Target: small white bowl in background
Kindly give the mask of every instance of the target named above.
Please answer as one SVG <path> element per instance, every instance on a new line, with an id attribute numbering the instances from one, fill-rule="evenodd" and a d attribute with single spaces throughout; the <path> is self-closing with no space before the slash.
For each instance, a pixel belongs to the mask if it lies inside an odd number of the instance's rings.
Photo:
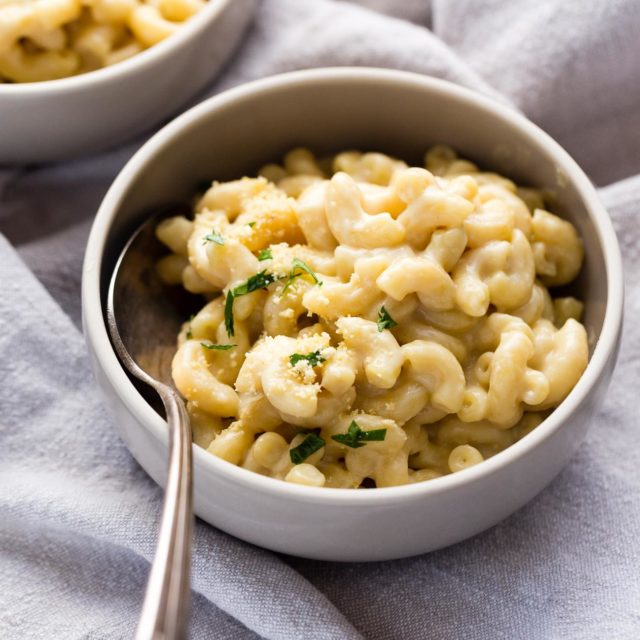
<path id="1" fill-rule="evenodd" d="M 221 68 L 237 45 L 255 10 L 258 0 L 209 0 L 208 4 L 167 39 L 122 62 L 95 71 L 57 80 L 29 83 L 0 83 L 0 164 L 49 162 L 62 160 L 111 148 L 151 128 L 163 119 L 172 115 L 210 81 Z"/>
<path id="2" fill-rule="evenodd" d="M 611 378 L 619 343 L 623 303 L 622 264 L 615 232 L 592 184 L 568 154 L 544 132 L 516 112 L 481 95 L 443 81 L 396 71 L 350 68 L 295 72 L 245 85 L 208 100 L 174 120 L 146 143 L 122 170 L 101 204 L 88 242 L 82 283 L 84 326 L 94 370 L 119 433 L 137 460 L 158 483 L 164 483 L 167 463 L 167 428 L 162 418 L 146 402 L 124 372 L 109 341 L 104 319 L 106 291 L 114 264 L 127 237 L 147 215 L 169 203 L 188 201 L 203 180 L 227 180 L 254 174 L 261 164 L 279 160 L 288 149 L 303 145 L 321 154 L 353 148 L 386 152 L 417 164 L 430 144 L 447 143 L 463 156 L 515 180 L 520 184 L 552 189 L 558 199 L 553 209 L 573 222 L 585 242 L 585 264 L 575 288 L 585 302 L 585 322 L 591 341 L 590 362 L 580 381 L 558 408 L 541 425 L 506 450 L 470 469 L 425 482 L 388 488 L 355 490 L 305 487 L 262 476 L 233 465 L 194 446 L 196 514 L 209 523 L 240 538 L 269 549 L 312 558 L 345 561 L 382 560 L 414 555 L 455 543 L 492 526 L 528 502 L 554 478 L 580 444 Z"/>

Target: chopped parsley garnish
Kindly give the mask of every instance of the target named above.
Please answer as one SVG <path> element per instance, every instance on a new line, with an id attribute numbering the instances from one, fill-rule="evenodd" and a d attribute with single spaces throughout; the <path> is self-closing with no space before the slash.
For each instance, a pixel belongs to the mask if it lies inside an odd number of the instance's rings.
<path id="1" fill-rule="evenodd" d="M 252 228 L 255 226 L 256 222 L 254 221 L 247 223 L 247 227 L 248 225 L 251 229 Z"/>
<path id="2" fill-rule="evenodd" d="M 295 257 L 292 262 L 292 266 L 282 293 L 287 291 L 290 286 L 292 285 L 296 278 L 300 277 L 306 274 L 312 278 L 315 284 L 321 285 L 322 283 L 310 267 L 303 261 Z"/>
<path id="3" fill-rule="evenodd" d="M 262 271 L 248 278 L 246 282 L 236 287 L 228 292 L 225 302 L 224 316 L 225 320 L 225 326 L 227 333 L 230 337 L 234 335 L 233 302 L 235 298 L 251 293 L 260 289 L 265 289 L 276 280 L 275 276 L 263 269 Z"/>
<path id="4" fill-rule="evenodd" d="M 234 296 L 233 291 L 230 290 L 227 294 L 225 302 L 224 312 L 225 326 L 228 336 L 230 337 L 234 336 L 234 327 L 233 308 Z"/>
<path id="5" fill-rule="evenodd" d="M 398 324 L 390 315 L 383 305 L 378 312 L 377 326 L 379 332 L 398 326 Z"/>
<path id="6" fill-rule="evenodd" d="M 208 234 L 203 237 L 203 244 L 206 244 L 208 242 L 213 242 L 223 247 L 225 243 L 223 236 L 214 230 Z"/>
<path id="7" fill-rule="evenodd" d="M 258 260 L 259 261 L 263 261 L 274 258 L 273 257 L 272 252 L 270 248 L 266 248 L 259 251 L 257 256 Z"/>
<path id="8" fill-rule="evenodd" d="M 209 350 L 216 350 L 225 351 L 237 346 L 236 344 L 217 344 L 201 342 L 201 346 Z"/>
<path id="9" fill-rule="evenodd" d="M 290 362 L 292 366 L 296 366 L 297 363 L 301 361 L 306 361 L 312 367 L 317 366 L 327 360 L 321 355 L 319 350 L 315 351 L 305 355 L 297 353 L 292 354 L 289 358 Z"/>
<path id="10" fill-rule="evenodd" d="M 191 324 L 192 320 L 193 322 L 194 314 L 192 314 L 189 319 L 189 325 L 186 334 L 186 339 L 191 340 L 193 337 Z"/>
<path id="11" fill-rule="evenodd" d="M 305 439 L 301 443 L 301 444 L 291 449 L 289 452 L 292 463 L 297 465 L 303 463 L 307 458 L 320 449 L 325 446 L 325 441 L 313 432 L 306 435 Z"/>
<path id="12" fill-rule="evenodd" d="M 249 278 L 245 283 L 236 287 L 232 290 L 235 298 L 251 293 L 260 289 L 265 289 L 276 280 L 275 276 L 267 271 L 265 269 Z"/>
<path id="13" fill-rule="evenodd" d="M 363 431 L 354 419 L 351 423 L 346 434 L 340 434 L 331 436 L 333 440 L 351 448 L 359 448 L 365 445 L 363 443 L 374 441 L 384 441 L 387 429 L 386 428 L 366 431 Z"/>

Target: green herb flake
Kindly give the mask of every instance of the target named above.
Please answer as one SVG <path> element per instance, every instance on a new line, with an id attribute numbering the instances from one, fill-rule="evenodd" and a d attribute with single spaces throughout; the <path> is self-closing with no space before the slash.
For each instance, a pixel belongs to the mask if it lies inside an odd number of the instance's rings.
<path id="1" fill-rule="evenodd" d="M 256 225 L 256 222 L 254 221 L 247 223 L 247 227 L 248 225 L 251 229 L 252 228 Z"/>
<path id="2" fill-rule="evenodd" d="M 325 446 L 325 441 L 320 437 L 314 433 L 309 433 L 301 443 L 301 444 L 289 450 L 291 462 L 296 465 L 302 463 L 310 456 L 317 451 Z"/>
<path id="3" fill-rule="evenodd" d="M 234 326 L 233 307 L 234 295 L 232 291 L 228 291 L 225 302 L 224 312 L 225 328 L 229 337 L 234 336 Z"/>
<path id="4" fill-rule="evenodd" d="M 295 367 L 298 362 L 303 361 L 307 361 L 311 367 L 315 367 L 327 360 L 321 355 L 319 349 L 313 352 L 305 355 L 297 353 L 292 354 L 289 358 L 291 365 Z"/>
<path id="5" fill-rule="evenodd" d="M 253 292 L 261 289 L 265 289 L 276 280 L 274 275 L 263 269 L 262 271 L 252 276 L 243 284 L 236 287 L 232 290 L 233 296 L 236 298 Z"/>
<path id="6" fill-rule="evenodd" d="M 310 267 L 303 261 L 298 258 L 294 258 L 292 262 L 292 266 L 282 293 L 285 293 L 297 278 L 306 275 L 310 276 L 313 279 L 314 283 L 320 286 L 322 283 Z"/>
<path id="7" fill-rule="evenodd" d="M 273 258 L 272 252 L 270 248 L 266 248 L 259 251 L 257 256 L 258 260 L 259 261 L 263 261 L 268 260 Z"/>
<path id="8" fill-rule="evenodd" d="M 203 238 L 203 244 L 206 244 L 208 242 L 212 242 L 221 246 L 224 246 L 225 242 L 223 236 L 214 230 L 209 234 L 205 235 Z"/>
<path id="9" fill-rule="evenodd" d="M 252 276 L 244 283 L 236 287 L 228 292 L 225 302 L 224 314 L 226 331 L 229 337 L 234 336 L 233 302 L 235 298 L 248 294 L 261 289 L 265 289 L 276 280 L 275 276 L 263 269 L 262 271 Z"/>
<path id="10" fill-rule="evenodd" d="M 351 448 L 359 448 L 365 445 L 363 443 L 374 441 L 384 441 L 387 429 L 386 428 L 374 430 L 364 431 L 358 425 L 354 419 L 349 426 L 347 433 L 330 436 L 333 440 Z"/>
<path id="11" fill-rule="evenodd" d="M 391 316 L 383 305 L 378 312 L 377 326 L 379 332 L 398 326 L 398 324 Z"/>
<path id="12" fill-rule="evenodd" d="M 193 338 L 192 328 L 191 324 L 194 318 L 194 314 L 192 314 L 189 319 L 189 325 L 186 334 L 186 339 L 190 340 L 191 339 Z"/>
<path id="13" fill-rule="evenodd" d="M 226 351 L 238 345 L 234 344 L 217 344 L 201 342 L 201 346 L 209 350 L 213 350 Z"/>

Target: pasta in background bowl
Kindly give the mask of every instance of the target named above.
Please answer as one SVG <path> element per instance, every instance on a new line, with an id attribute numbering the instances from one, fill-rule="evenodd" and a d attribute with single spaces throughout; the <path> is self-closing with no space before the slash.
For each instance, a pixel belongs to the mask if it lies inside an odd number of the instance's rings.
<path id="1" fill-rule="evenodd" d="M 261 474 L 303 485 L 342 488 L 393 486 L 431 479 L 478 464 L 523 437 L 569 394 L 588 363 L 587 333 L 580 321 L 583 304 L 573 296 L 551 297 L 548 287 L 567 285 L 577 277 L 583 261 L 583 245 L 573 225 L 546 210 L 541 190 L 519 188 L 503 176 L 482 171 L 443 145 L 427 152 L 424 167 L 408 167 L 404 162 L 380 153 L 343 152 L 319 161 L 308 149 L 296 149 L 285 155 L 283 165 L 263 166 L 260 177 L 213 184 L 196 203 L 193 221 L 184 216 L 170 217 L 157 227 L 157 237 L 173 252 L 159 261 L 157 270 L 164 281 L 213 299 L 183 326 L 173 362 L 173 380 L 187 402 L 196 444 L 223 459 Z"/>
<path id="2" fill-rule="evenodd" d="M 214 77 L 237 44 L 257 5 L 257 0 L 0 0 L 0 163 L 36 163 L 57 161 L 110 148 L 148 130 L 182 106 Z"/>
<path id="3" fill-rule="evenodd" d="M 163 484 L 167 449 L 166 424 L 124 372 L 109 341 L 104 321 L 105 288 L 125 240 L 145 217 L 170 204 L 188 202 L 204 182 L 218 181 L 197 203 L 198 218 L 167 221 L 157 232 L 170 248 L 160 268 L 165 278 L 208 296 L 204 309 L 184 325 L 174 375 L 188 398 L 191 364 L 201 363 L 208 386 L 213 371 L 223 393 L 190 398 L 196 443 L 222 446 L 223 459 L 195 445 L 195 511 L 201 518 L 240 538 L 270 549 L 313 558 L 348 561 L 390 559 L 421 553 L 463 540 L 497 523 L 535 496 L 560 470 L 581 442 L 611 377 L 619 342 L 622 307 L 621 260 L 613 229 L 592 185 L 568 155 L 542 131 L 509 108 L 449 83 L 402 72 L 367 69 L 327 69 L 286 74 L 227 91 L 177 118 L 141 148 L 119 175 L 103 201 L 88 242 L 83 275 L 83 324 L 96 376 L 122 439 L 149 474 Z M 426 233 L 409 222 L 416 193 L 456 202 L 467 212 L 449 219 L 443 206 L 441 222 Z M 251 436 L 237 428 L 237 451 L 228 431 L 244 409 L 254 411 Z M 505 372 L 499 394 L 490 401 L 486 377 L 492 366 Z M 454 384 L 442 390 L 433 378 L 440 355 Z M 352 403 L 323 407 L 326 389 L 341 390 Z M 333 201 L 347 215 L 317 217 L 318 198 L 322 207 Z M 424 151 L 443 140 L 461 155 L 437 148 L 423 165 Z M 497 249 L 474 262 L 465 259 L 490 243 Z M 403 417 L 389 393 L 401 387 Z M 319 425 L 319 407 L 338 418 Z M 293 383 L 291 395 L 278 388 L 281 378 Z M 386 225 L 383 234 L 369 227 L 371 218 Z M 385 463 L 371 472 L 375 452 Z M 341 153 L 346 149 L 361 149 L 365 155 Z M 389 451 L 403 454 L 389 464 Z M 567 385 L 558 384 L 567 367 Z M 558 301 L 551 305 L 545 286 Z"/>
<path id="4" fill-rule="evenodd" d="M 205 6 L 207 0 L 0 0 L 0 82 L 33 82 L 53 80 L 91 71 L 120 62 L 167 38 Z"/>

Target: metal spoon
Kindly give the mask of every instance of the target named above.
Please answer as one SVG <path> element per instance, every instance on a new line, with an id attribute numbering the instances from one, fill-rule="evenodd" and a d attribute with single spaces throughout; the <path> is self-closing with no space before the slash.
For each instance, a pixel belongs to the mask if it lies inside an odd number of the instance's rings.
<path id="1" fill-rule="evenodd" d="M 169 640 L 186 637 L 190 591 L 191 534 L 193 521 L 192 504 L 192 474 L 191 429 L 183 401 L 172 386 L 170 364 L 175 348 L 176 336 L 185 317 L 185 303 L 171 304 L 168 300 L 168 292 L 156 276 L 155 261 L 163 253 L 154 233 L 159 217 L 154 217 L 141 226 L 126 244 L 117 262 L 110 283 L 107 302 L 107 323 L 114 347 L 122 363 L 131 374 L 154 389 L 162 400 L 166 414 L 169 431 L 169 464 L 158 540 L 136 636 L 137 640 L 163 639 Z"/>

